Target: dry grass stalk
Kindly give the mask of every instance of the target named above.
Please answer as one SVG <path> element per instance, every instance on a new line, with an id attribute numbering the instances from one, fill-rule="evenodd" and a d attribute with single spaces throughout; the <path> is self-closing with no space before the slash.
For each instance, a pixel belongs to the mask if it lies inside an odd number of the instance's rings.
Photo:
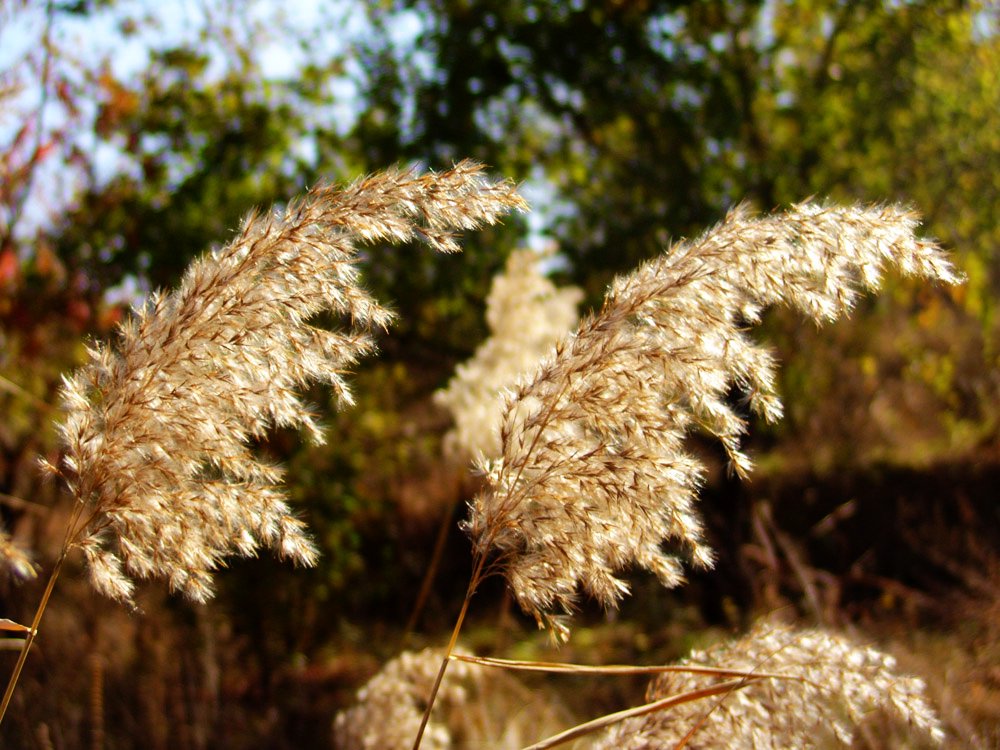
<path id="1" fill-rule="evenodd" d="M 937 717 L 926 702 L 924 682 L 916 678 L 897 674 L 894 658 L 874 649 L 856 644 L 844 637 L 819 630 L 796 631 L 780 626 L 761 624 L 741 639 L 703 652 L 693 652 L 684 664 L 742 669 L 750 672 L 766 670 L 797 678 L 756 680 L 738 690 L 727 693 L 710 706 L 704 701 L 682 703 L 669 710 L 628 719 L 595 739 L 594 750 L 637 750 L 649 748 L 691 747 L 706 750 L 728 748 L 761 750 L 850 746 L 859 728 L 873 712 L 882 711 L 893 721 L 936 745 L 945 739 Z M 646 697 L 651 701 L 711 687 L 719 679 L 699 673 L 670 672 L 653 680 Z"/>
<path id="2" fill-rule="evenodd" d="M 682 559 L 697 567 L 711 567 L 714 555 L 703 539 L 702 522 L 694 506 L 703 468 L 682 446 L 688 432 L 698 427 L 720 439 L 737 474 L 745 475 L 751 464 L 739 445 L 747 425 L 730 398 L 734 388 L 745 394 L 751 410 L 769 421 L 779 418 L 782 407 L 775 390 L 775 364 L 772 355 L 744 332 L 769 305 L 787 304 L 822 322 L 847 313 L 862 289 L 876 289 L 887 266 L 894 265 L 906 274 L 955 283 L 957 277 L 938 246 L 915 238 L 916 216 L 897 207 L 827 207 L 806 203 L 784 213 L 755 219 L 742 207 L 700 238 L 675 244 L 664 254 L 612 283 L 601 311 L 588 317 L 507 400 L 501 432 L 503 456 L 484 465 L 488 484 L 472 506 L 467 524 L 478 560 L 496 555 L 521 606 L 561 637 L 569 635 L 560 613 L 571 613 L 580 587 L 610 608 L 628 591 L 618 573 L 635 565 L 654 572 L 666 587 L 683 582 Z"/>
<path id="3" fill-rule="evenodd" d="M 531 372 L 556 343 L 573 329 L 578 319 L 577 308 L 582 298 L 582 291 L 575 287 L 558 288 L 541 272 L 540 263 L 546 256 L 531 250 L 518 250 L 511 254 L 503 272 L 494 278 L 487 300 L 486 318 L 491 334 L 479 347 L 471 359 L 460 365 L 446 388 L 436 394 L 436 400 L 449 409 L 455 419 L 455 428 L 445 437 L 446 452 L 465 458 L 480 455 L 497 458 L 501 453 L 500 430 L 503 403 L 499 396 L 504 390 L 514 387 L 524 374 Z"/>
<path id="4" fill-rule="evenodd" d="M 478 165 L 465 161 L 448 172 L 419 176 L 407 171 L 391 171 L 363 179 L 343 189 L 323 185 L 279 214 L 248 217 L 233 243 L 192 263 L 176 291 L 156 295 L 123 326 L 115 346 L 94 346 L 90 364 L 66 381 L 63 397 L 66 415 L 61 431 L 65 448 L 64 471 L 75 499 L 86 509 L 73 541 L 85 551 L 94 585 L 105 594 L 128 601 L 136 578 L 164 577 L 172 588 L 200 601 L 212 595 L 212 572 L 227 554 L 253 555 L 260 546 L 308 566 L 317 554 L 301 523 L 290 511 L 279 486 L 282 471 L 255 455 L 251 444 L 273 426 L 302 428 L 321 441 L 322 431 L 296 391 L 309 382 L 327 382 L 343 403 L 351 401 L 344 370 L 373 349 L 372 330 L 387 326 L 393 316 L 359 286 L 356 242 L 423 240 L 444 253 L 459 249 L 452 232 L 495 222 L 508 210 L 525 206 L 509 183 L 486 180 Z M 330 313 L 345 323 L 339 331 L 308 324 L 318 313 Z"/>

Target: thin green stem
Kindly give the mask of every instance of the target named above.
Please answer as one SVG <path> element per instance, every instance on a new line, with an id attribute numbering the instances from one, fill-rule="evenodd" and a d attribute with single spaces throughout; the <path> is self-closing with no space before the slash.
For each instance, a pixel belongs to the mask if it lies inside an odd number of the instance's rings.
<path id="1" fill-rule="evenodd" d="M 39 409 L 45 412 L 53 411 L 52 405 L 28 391 L 15 382 L 6 377 L 0 375 L 0 389 L 17 396 L 31 403 Z"/>

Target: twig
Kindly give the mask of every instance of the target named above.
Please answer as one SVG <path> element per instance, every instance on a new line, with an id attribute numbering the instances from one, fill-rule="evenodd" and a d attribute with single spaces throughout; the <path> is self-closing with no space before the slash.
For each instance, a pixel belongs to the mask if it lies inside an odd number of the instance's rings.
<path id="1" fill-rule="evenodd" d="M 630 718 L 644 715 L 715 695 L 725 694 L 765 678 L 761 676 L 752 676 L 727 681 L 716 685 L 671 696 L 604 716 L 579 725 L 527 747 L 522 750 L 546 750 L 587 735 Z"/>
<path id="2" fill-rule="evenodd" d="M 744 670 L 733 670 L 721 668 L 684 665 L 587 665 L 567 663 L 516 660 L 460 654 L 452 654 L 449 658 L 456 661 L 519 671 L 532 671 L 550 673 L 575 674 L 624 674 L 628 675 L 676 673 L 699 674 L 733 678 L 748 678 L 753 677 L 783 679 L 802 679 L 796 676 L 776 673 L 748 672 Z"/>

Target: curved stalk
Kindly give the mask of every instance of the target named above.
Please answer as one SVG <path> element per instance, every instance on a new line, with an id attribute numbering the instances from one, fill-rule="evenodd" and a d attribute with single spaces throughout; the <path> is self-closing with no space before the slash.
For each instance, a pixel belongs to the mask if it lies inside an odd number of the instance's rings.
<path id="1" fill-rule="evenodd" d="M 648 703 L 603 716 L 579 725 L 527 747 L 522 750 L 545 750 L 574 740 L 630 718 L 666 709 L 670 707 L 716 695 L 727 694 L 746 685 L 764 678 L 755 676 L 750 678 L 735 679 L 704 688 L 670 696 Z"/>
<path id="2" fill-rule="evenodd" d="M 445 654 L 431 690 L 418 732 L 413 745 L 413 750 L 418 750 L 435 701 L 453 652 L 457 644 L 458 637 L 468 610 L 471 599 L 481 581 L 486 559 L 486 555 L 477 555 L 476 565 L 468 586 L 461 609 L 452 632 Z"/>
<path id="3" fill-rule="evenodd" d="M 30 649 L 38 633 L 39 626 L 50 599 L 65 560 L 68 554 L 73 542 L 80 530 L 79 522 L 85 506 L 83 500 L 78 498 L 69 520 L 60 553 L 51 572 L 41 599 L 34 615 L 16 664 L 9 680 L 0 705 L 0 725 L 2 723 L 27 658 Z"/>

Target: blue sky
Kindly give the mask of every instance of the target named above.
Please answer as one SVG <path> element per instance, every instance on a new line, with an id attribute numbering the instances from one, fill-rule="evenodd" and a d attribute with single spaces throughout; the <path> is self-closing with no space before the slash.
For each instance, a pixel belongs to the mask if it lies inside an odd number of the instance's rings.
<path id="1" fill-rule="evenodd" d="M 348 130 L 361 106 L 358 85 L 365 73 L 348 53 L 352 44 L 364 38 L 370 27 L 361 0 L 298 0 L 294 4 L 273 0 L 157 0 L 119 0 L 111 6 L 82 17 L 56 13 L 52 33 L 61 72 L 80 81 L 88 70 L 92 76 L 106 60 L 117 80 L 135 83 L 147 67 L 151 50 L 194 44 L 215 53 L 221 69 L 223 39 L 207 29 L 223 28 L 233 20 L 241 24 L 234 34 L 255 39 L 255 53 L 266 78 L 294 78 L 296 71 L 311 58 L 327 59 L 346 54 L 345 75 L 329 82 L 330 105 L 315 113 L 328 125 L 331 118 L 341 131 Z M 37 72 L 25 74 L 25 60 L 32 55 L 39 66 L 46 22 L 45 3 L 37 0 L 18 10 L 8 1 L 0 0 L 0 76 L 21 73 L 26 88 L 0 112 L 0 148 L 9 142 L 26 117 L 37 117 L 41 96 Z M 59 159 L 53 159 L 38 175 L 18 235 L 27 236 L 70 202 L 81 177 L 67 172 Z M 75 138 L 78 146 L 95 160 L 98 179 L 106 179 L 120 171 L 136 169 L 113 144 L 99 142 L 86 124 L 96 115 L 96 102 L 83 101 L 82 123 Z M 523 188 L 536 210 L 529 218 L 533 244 L 543 244 L 544 226 L 555 210 L 566 210 L 554 202 L 552 188 L 538 175 Z M 417 13 L 398 14 L 388 32 L 399 49 L 411 51 L 422 24 Z M 42 113 L 45 128 L 66 124 L 66 111 L 51 96 Z M 122 29 L 126 21 L 133 18 L 135 31 L 125 34 Z M 304 40 L 302 45 L 288 43 L 288 38 Z M 303 142 L 304 153 L 309 153 L 309 144 Z"/>
<path id="2" fill-rule="evenodd" d="M 298 1 L 292 14 L 286 4 L 269 0 L 246 2 L 204 2 L 193 0 L 122 0 L 82 18 L 59 12 L 55 15 L 50 37 L 57 51 L 53 59 L 60 75 L 81 83 L 107 63 L 116 79 L 135 84 L 147 66 L 151 50 L 196 44 L 214 55 L 221 69 L 223 40 L 210 29 L 226 27 L 232 17 L 243 27 L 235 33 L 252 34 L 258 60 L 267 78 L 290 78 L 312 56 L 322 58 L 343 54 L 352 42 L 364 35 L 368 26 L 360 4 L 354 0 L 336 2 Z M 69 121 L 67 111 L 58 100 L 50 95 L 43 109 L 39 70 L 43 57 L 46 17 L 45 2 L 28 2 L 23 9 L 8 1 L 0 0 L 0 82 L 21 81 L 20 91 L 0 104 L 0 147 L 6 147 L 27 118 L 36 123 L 40 115 L 43 130 L 64 127 Z M 78 180 L 53 160 L 39 172 L 19 234 L 27 233 L 70 200 Z M 81 99 L 82 110 L 75 144 L 95 159 L 98 177 L 104 179 L 129 166 L 115 146 L 97 142 L 87 124 L 96 115 L 96 102 Z M 358 108 L 356 78 L 362 71 L 348 67 L 345 77 L 330 83 L 332 105 L 322 113 L 348 129 Z M 289 44 L 281 29 L 292 29 L 294 38 L 307 40 L 307 48 Z M 122 32 L 127 18 L 137 21 L 133 34 Z M 398 33 L 413 34 L 418 27 L 411 23 Z"/>

